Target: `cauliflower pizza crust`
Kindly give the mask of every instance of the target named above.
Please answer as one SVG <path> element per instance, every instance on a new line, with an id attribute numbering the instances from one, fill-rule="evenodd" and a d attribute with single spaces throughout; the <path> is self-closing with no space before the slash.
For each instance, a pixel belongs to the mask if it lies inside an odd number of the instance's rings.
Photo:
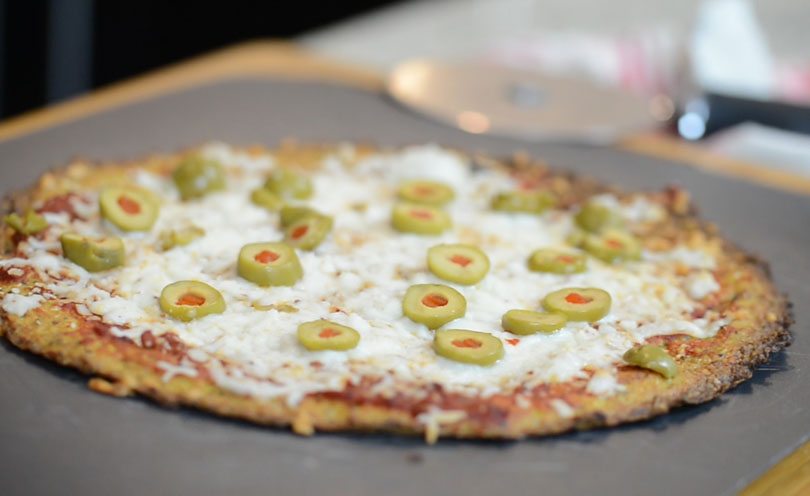
<path id="1" fill-rule="evenodd" d="M 6 198 L 5 213 L 34 211 L 47 221 L 47 228 L 29 236 L 4 224 L 0 264 L 1 332 L 15 346 L 93 375 L 88 385 L 96 391 L 121 396 L 139 393 L 166 405 L 189 406 L 266 425 L 289 426 L 299 435 L 323 431 L 381 431 L 424 435 L 430 443 L 442 436 L 466 438 L 517 438 L 614 425 L 654 417 L 680 405 L 705 403 L 752 376 L 753 369 L 790 342 L 788 301 L 772 286 L 766 265 L 721 238 L 713 225 L 697 219 L 686 192 L 675 187 L 656 192 L 625 193 L 586 178 L 556 171 L 519 153 L 509 161 L 467 155 L 430 145 L 388 150 L 356 145 L 308 146 L 286 143 L 277 149 L 237 148 L 216 142 L 187 152 L 126 163 L 92 165 L 81 161 L 43 176 L 35 188 Z M 329 233 L 313 250 L 296 250 L 303 274 L 292 286 L 261 287 L 238 275 L 237 257 L 244 244 L 284 240 L 278 212 L 251 202 L 251 195 L 278 169 L 309 177 L 313 192 L 309 198 L 289 200 L 332 217 Z M 580 254 L 576 216 L 589 203 L 616 213 L 624 230 L 642 246 L 639 257 L 609 263 L 587 253 L 585 271 L 565 274 L 531 271 L 526 261 L 537 248 L 556 248 Z M 561 288 L 600 288 L 612 297 L 609 312 L 595 322 L 571 321 L 555 332 L 520 335 L 502 329 L 501 316 L 510 309 L 542 310 L 544 296 Z M 391 216 L 399 185 L 408 180 L 430 180 L 452 188 L 455 199 L 443 206 L 453 225 L 438 234 L 403 233 L 392 228 Z M 403 315 L 402 296 L 414 284 L 445 284 L 464 296 L 467 313 L 434 330 Z M 463 286 L 439 278 L 427 267 L 426 250 L 443 242 L 474 245 L 488 255 L 490 269 L 479 282 Z M 144 192 L 159 210 L 154 224 L 146 231 L 123 231 L 99 212 L 99 190 L 117 186 Z M 202 281 L 221 292 L 225 310 L 184 322 L 163 312 L 159 298 L 164 287 L 180 280 Z M 503 347 L 503 358 L 488 366 L 453 361 L 437 354 L 433 335 L 445 329 L 467 329 L 491 334 Z M 62 254 L 61 234 L 122 239 L 124 251 L 123 265 L 91 273 Z M 217 162 L 224 172 L 224 189 L 182 201 L 172 173 L 188 157 Z M 300 323 L 324 319 L 356 329 L 360 341 L 348 350 L 310 351 L 296 336 Z M 543 192 L 555 204 L 538 215 L 492 210 L 493 197 L 508 191 Z M 641 344 L 659 345 L 676 363 L 678 374 L 672 378 L 625 362 L 624 353 Z M 166 246 L 166 233 L 192 227 L 205 232 L 184 245 Z"/>

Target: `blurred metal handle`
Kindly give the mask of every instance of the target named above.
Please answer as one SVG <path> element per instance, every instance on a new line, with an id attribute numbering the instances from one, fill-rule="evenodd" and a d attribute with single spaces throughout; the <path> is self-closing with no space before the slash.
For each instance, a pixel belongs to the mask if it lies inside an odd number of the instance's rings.
<path id="1" fill-rule="evenodd" d="M 810 134 L 810 106 L 804 106 L 780 102 L 759 100 L 711 93 L 696 98 L 688 101 L 678 122 L 679 133 L 686 139 L 699 139 L 705 137 L 718 130 L 745 122 L 753 122 L 772 127 L 806 134 Z"/>

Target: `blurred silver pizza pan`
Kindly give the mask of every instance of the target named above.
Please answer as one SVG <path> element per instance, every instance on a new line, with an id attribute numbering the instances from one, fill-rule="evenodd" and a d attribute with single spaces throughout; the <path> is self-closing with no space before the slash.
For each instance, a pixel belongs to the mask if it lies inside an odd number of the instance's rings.
<path id="1" fill-rule="evenodd" d="M 601 87 L 593 82 L 514 69 L 478 62 L 444 62 L 432 60 L 416 59 L 400 63 L 391 73 L 387 82 L 387 90 L 392 97 L 403 105 L 432 118 L 474 134 L 488 133 L 538 141 L 562 141 L 601 144 L 613 142 L 625 134 L 653 127 L 672 115 L 659 99 L 642 97 L 612 88 Z"/>

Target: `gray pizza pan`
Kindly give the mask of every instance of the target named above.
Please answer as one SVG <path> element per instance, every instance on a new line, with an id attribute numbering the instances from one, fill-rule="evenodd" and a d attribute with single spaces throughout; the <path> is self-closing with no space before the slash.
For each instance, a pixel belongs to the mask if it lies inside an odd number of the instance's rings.
<path id="1" fill-rule="evenodd" d="M 114 494 L 118 496 L 153 494 L 273 494 L 385 495 L 482 494 L 606 495 L 733 494 L 756 478 L 810 436 L 810 255 L 810 199 L 650 158 L 604 148 L 530 144 L 501 138 L 469 135 L 419 118 L 375 93 L 317 83 L 238 79 L 202 86 L 129 105 L 0 143 L 2 186 L 5 190 L 26 186 L 47 169 L 77 156 L 99 159 L 124 159 L 173 150 L 214 138 L 240 144 L 274 144 L 288 136 L 317 141 L 359 140 L 386 145 L 432 142 L 503 155 L 521 147 L 558 165 L 630 188 L 659 188 L 675 182 L 691 191 L 704 216 L 718 224 L 726 237 L 770 261 L 777 286 L 795 302 L 794 344 L 755 374 L 754 378 L 719 399 L 701 406 L 684 408 L 654 420 L 618 428 L 514 442 L 464 442 L 443 440 L 431 447 L 419 439 L 380 435 L 335 434 L 301 438 L 285 430 L 259 427 L 190 410 L 170 410 L 141 399 L 117 399 L 93 393 L 86 387 L 87 377 L 14 349 L 4 341 L 0 351 L 0 494 Z"/>

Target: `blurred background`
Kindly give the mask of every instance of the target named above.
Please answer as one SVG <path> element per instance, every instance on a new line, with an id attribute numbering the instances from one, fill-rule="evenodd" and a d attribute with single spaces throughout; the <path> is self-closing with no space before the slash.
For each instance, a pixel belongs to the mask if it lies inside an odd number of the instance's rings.
<path id="1" fill-rule="evenodd" d="M 243 41 L 263 38 L 289 39 L 323 56 L 376 70 L 387 76 L 404 61 L 414 59 L 484 64 L 483 74 L 520 70 L 564 81 L 580 81 L 599 89 L 632 94 L 654 120 L 646 126 L 701 142 L 716 152 L 750 161 L 761 162 L 810 175 L 810 0 L 402 0 L 357 0 L 284 2 L 233 0 L 215 3 L 147 0 L 0 0 L 0 116 L 6 118 L 173 62 Z M 423 85 L 412 106 L 427 113 L 461 91 L 443 94 L 433 86 Z M 488 97 L 442 67 L 428 68 L 465 91 L 469 100 L 486 104 Z M 555 105 L 553 94 L 521 86 L 517 95 L 521 105 Z M 467 130 L 482 129 L 480 115 L 494 116 L 497 112 L 492 106 L 473 114 Z M 563 113 L 580 116 L 580 122 L 603 117 L 589 114 L 586 105 Z M 572 92 L 566 105 L 589 99 Z M 406 82 L 413 88 L 413 70 Z M 448 115 L 463 109 L 442 109 Z M 616 130 L 621 112 L 604 112 L 617 116 Z M 403 102 L 409 95 L 394 95 Z M 498 122 L 487 123 L 491 132 Z M 585 142 L 591 130 L 582 132 Z"/>
<path id="2" fill-rule="evenodd" d="M 391 0 L 354 0 L 298 2 L 231 0 L 224 2 L 203 2 L 152 0 L 0 0 L 0 38 L 2 45 L 0 56 L 0 116 L 7 117 L 173 62 L 241 41 L 259 38 L 288 38 L 395 2 Z"/>

